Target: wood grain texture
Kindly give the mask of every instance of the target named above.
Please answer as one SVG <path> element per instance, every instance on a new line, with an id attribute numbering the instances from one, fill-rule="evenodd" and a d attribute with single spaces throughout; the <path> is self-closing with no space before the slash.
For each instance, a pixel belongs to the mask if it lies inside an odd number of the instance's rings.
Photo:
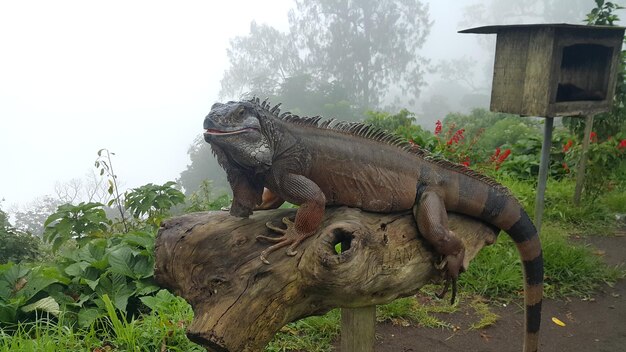
<path id="1" fill-rule="evenodd" d="M 498 26 L 484 31 L 479 28 L 475 33 L 497 33 L 496 52 L 490 107 L 491 111 L 543 117 L 589 115 L 610 110 L 614 94 L 624 29 L 602 29 L 597 27 L 548 25 L 514 26 Z M 557 94 L 562 87 L 575 90 L 560 99 Z"/>
<path id="2" fill-rule="evenodd" d="M 235 218 L 224 212 L 206 212 L 189 214 L 173 218 L 164 222 L 156 240 L 155 278 L 160 285 L 185 298 L 193 306 L 194 318 L 187 332 L 189 338 L 207 347 L 209 351 L 261 351 L 279 329 L 288 323 L 307 316 L 322 314 L 336 307 L 358 308 L 391 302 L 395 299 L 413 294 L 426 283 L 441 279 L 441 274 L 433 265 L 438 259 L 418 235 L 411 212 L 384 214 L 366 213 L 353 208 L 342 207 L 326 209 L 324 220 L 317 233 L 301 245 L 296 256 L 290 257 L 279 251 L 269 256 L 270 265 L 263 264 L 258 255 L 269 244 L 255 240 L 257 235 L 270 235 L 265 222 L 280 224 L 282 217 L 295 216 L 295 209 L 259 211 L 248 219 Z M 471 260 L 483 246 L 495 242 L 496 236 L 493 229 L 478 221 L 450 213 L 449 227 L 462 239 L 467 249 L 466 261 Z M 342 243 L 342 251 L 339 255 L 334 248 L 337 243 Z"/>
<path id="3" fill-rule="evenodd" d="M 376 316 L 376 306 L 370 306 L 358 308 L 345 308 L 341 310 L 341 352 L 374 352 Z"/>

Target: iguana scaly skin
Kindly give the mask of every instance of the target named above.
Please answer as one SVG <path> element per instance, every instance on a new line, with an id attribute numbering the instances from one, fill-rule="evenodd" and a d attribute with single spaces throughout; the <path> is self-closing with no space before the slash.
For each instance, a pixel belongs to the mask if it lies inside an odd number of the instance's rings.
<path id="1" fill-rule="evenodd" d="M 534 225 L 519 203 L 504 186 L 463 166 L 430 157 L 428 153 L 400 138 L 365 124 L 301 117 L 287 113 L 279 115 L 278 105 L 274 107 L 255 98 L 249 101 L 221 103 L 214 104 L 204 121 L 205 139 L 209 143 L 226 173 L 233 192 L 232 215 L 246 217 L 256 209 L 278 208 L 284 201 L 299 205 L 294 221 L 282 219 L 287 226 L 286 230 L 267 224 L 271 229 L 284 235 L 277 237 L 258 236 L 275 243 L 261 253 L 261 259 L 268 264 L 266 257 L 277 249 L 288 246 L 287 254 L 294 255 L 299 244 L 314 233 L 320 225 L 326 205 L 342 205 L 359 208 L 366 211 L 387 213 L 412 209 L 419 231 L 443 257 L 448 282 L 455 282 L 460 272 L 464 270 L 464 249 L 461 241 L 447 228 L 447 211 L 462 213 L 479 219 L 507 232 L 515 242 L 523 262 L 526 312 L 524 352 L 537 351 L 542 299 L 543 265 L 541 245 Z M 265 186 L 270 192 L 263 192 Z"/>

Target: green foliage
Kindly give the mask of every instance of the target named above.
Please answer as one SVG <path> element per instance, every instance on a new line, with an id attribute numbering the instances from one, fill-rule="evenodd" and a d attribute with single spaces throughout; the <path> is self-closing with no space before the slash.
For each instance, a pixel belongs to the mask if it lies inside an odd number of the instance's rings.
<path id="1" fill-rule="evenodd" d="M 5 228 L 11 225 L 8 218 L 7 214 L 1 209 L 0 210 L 0 228 Z M 0 200 L 0 204 L 1 206 L 1 202 Z"/>
<path id="2" fill-rule="evenodd" d="M 455 113 L 449 113 L 443 121 L 443 125 L 450 125 L 461 126 L 469 136 L 473 136 L 485 133 L 485 130 L 493 126 L 500 121 L 512 118 L 515 121 L 529 124 L 529 120 L 515 115 L 500 113 L 494 113 L 482 108 L 477 108 L 472 110 L 469 114 Z M 487 145 L 490 150 L 501 145 L 501 144 Z"/>
<path id="3" fill-rule="evenodd" d="M 499 174 L 506 177 L 514 177 L 530 181 L 536 181 L 538 175 L 542 145 L 542 138 L 535 134 L 530 134 L 532 135 L 521 138 L 516 142 L 511 144 L 506 144 L 501 148 L 510 148 L 511 154 L 505 163 L 500 164 Z M 550 165 L 548 171 L 550 177 L 556 179 L 560 179 L 566 176 L 570 173 L 570 168 L 564 163 L 565 159 L 565 154 L 563 147 L 570 136 L 558 131 L 553 135 L 550 153 Z"/>
<path id="4" fill-rule="evenodd" d="M 21 323 L 14 332 L 10 333 L 0 327 L 0 352 L 27 351 L 41 351 L 45 352 L 68 351 L 86 352 L 103 351 L 139 351 L 143 352 L 164 351 L 199 352 L 206 350 L 188 340 L 185 334 L 185 328 L 189 323 L 193 314 L 189 305 L 181 299 L 168 294 L 164 295 L 159 292 L 158 296 L 167 296 L 159 306 L 162 310 L 154 310 L 143 315 L 141 319 L 131 319 L 124 313 L 115 309 L 112 299 L 106 300 L 111 303 L 106 305 L 110 310 L 101 318 L 85 329 L 69 329 L 63 315 L 54 320 L 46 319 L 45 316 L 31 323 Z"/>
<path id="5" fill-rule="evenodd" d="M 306 318 L 289 324 L 282 328 L 279 332 L 265 349 L 266 352 L 299 351 L 322 352 L 328 352 L 332 351 L 332 341 L 339 335 L 339 328 L 340 314 L 339 310 L 335 309 L 323 316 L 315 316 Z"/>
<path id="6" fill-rule="evenodd" d="M 214 197 L 213 194 L 212 181 L 207 179 L 202 182 L 199 189 L 188 197 L 187 198 L 187 206 L 185 210 L 187 212 L 192 212 L 212 210 L 218 210 L 221 208 L 229 205 L 231 201 L 227 195 L 222 195 L 218 197 Z"/>
<path id="7" fill-rule="evenodd" d="M 34 261 L 40 257 L 40 239 L 29 234 L 18 230 L 9 225 L 0 226 L 0 264 L 4 264 L 10 262 L 18 263 L 22 261 Z"/>
<path id="8" fill-rule="evenodd" d="M 626 142 L 620 142 L 626 140 L 626 134 L 621 134 L 613 138 L 600 143 L 596 138 L 592 138 L 587 155 L 587 162 L 585 167 L 584 192 L 589 198 L 592 201 L 602 194 L 608 191 L 611 186 L 623 181 L 616 172 L 626 166 Z M 582 143 L 573 143 L 567 154 L 567 162 L 575 173 L 578 171 L 578 163 L 581 158 L 582 152 Z M 625 147 L 620 147 L 620 143 L 624 143 Z"/>
<path id="9" fill-rule="evenodd" d="M 374 111 L 368 111 L 364 114 L 368 117 L 363 122 L 386 131 L 397 134 L 405 138 L 410 140 L 416 135 L 420 135 L 424 133 L 428 133 L 419 126 L 414 124 L 416 120 L 415 114 L 406 109 L 402 109 L 396 114 L 391 114 L 386 112 Z"/>
<path id="10" fill-rule="evenodd" d="M 57 297 L 64 298 L 65 311 L 74 313 L 67 316 L 68 321 L 75 321 L 80 327 L 86 327 L 105 314 L 106 308 L 101 298 L 104 294 L 108 295 L 117 309 L 134 314 L 138 312 L 139 307 L 139 298 L 155 293 L 158 289 L 152 278 L 154 263 L 154 233 L 136 231 L 126 234 L 109 236 L 108 238 L 94 239 L 78 249 L 67 250 L 62 254 L 58 265 L 70 281 L 67 285 L 54 293 Z"/>
<path id="11" fill-rule="evenodd" d="M 567 232 L 561 226 L 548 224 L 542 230 L 542 243 L 544 259 L 545 281 L 545 293 L 547 297 L 557 298 L 569 296 L 585 297 L 593 293 L 602 283 L 616 280 L 619 276 L 619 272 L 609 268 L 597 257 L 592 254 L 589 248 L 578 245 L 573 245 L 567 241 Z M 467 272 L 460 276 L 461 291 L 471 291 L 483 296 L 505 298 L 519 295 L 522 278 L 521 265 L 515 244 L 506 236 L 501 236 L 496 244 L 483 249 L 472 262 Z"/>
<path id="12" fill-rule="evenodd" d="M 77 332 L 66 327 L 63 323 L 62 315 L 57 319 L 51 319 L 44 315 L 32 322 L 28 322 L 20 323 L 10 335 L 6 329 L 4 332 L 0 326 L 0 352 L 27 351 L 47 352 L 70 351 L 83 351 L 87 352 L 104 351 L 102 348 L 107 343 L 102 341 L 96 335 L 95 330 L 81 331 Z"/>
<path id="13" fill-rule="evenodd" d="M 106 302 L 102 300 L 103 295 L 107 295 L 117 310 L 127 312 L 130 316 L 138 313 L 141 307 L 140 298 L 153 294 L 158 288 L 153 281 L 154 253 L 154 227 L 148 227 L 148 230 L 135 230 L 122 234 L 110 232 L 110 222 L 99 203 L 82 203 L 78 205 L 67 204 L 62 206 L 46 220 L 45 239 L 52 243 L 54 251 L 61 250 L 55 262 L 43 267 L 60 274 L 54 277 L 58 280 L 42 289 L 60 305 L 65 313 L 65 321 L 69 324 L 76 324 L 81 327 L 87 327 L 107 314 Z M 135 219 L 138 225 L 144 220 L 151 225 L 157 225 L 170 207 L 184 201 L 182 193 L 172 187 L 174 183 L 169 182 L 161 186 L 150 184 L 133 190 L 127 193 L 128 208 L 136 217 L 147 217 L 147 219 Z M 19 304 L 26 304 L 28 300 L 22 300 Z M 13 305 L 15 310 L 20 305 Z"/>
<path id="14" fill-rule="evenodd" d="M 594 255 L 589 247 L 573 244 L 568 241 L 563 230 L 555 226 L 549 226 L 542 231 L 542 244 L 544 256 L 545 280 L 545 289 L 547 297 L 562 297 L 569 296 L 588 297 L 605 282 L 614 282 L 624 274 L 617 269 L 607 267 L 598 256 Z"/>
<path id="15" fill-rule="evenodd" d="M 110 223 L 100 203 L 86 203 L 82 202 L 78 205 L 66 204 L 59 206 L 56 212 L 50 215 L 44 223 L 44 239 L 51 244 L 54 252 L 63 244 L 71 239 L 75 239 L 77 242 L 82 243 L 87 240 L 104 236 Z"/>
<path id="16" fill-rule="evenodd" d="M 46 289 L 50 286 L 56 283 L 65 283 L 67 281 L 56 268 L 41 265 L 37 266 L 9 263 L 0 265 L 0 322 L 5 324 L 12 323 L 22 320 L 30 315 L 30 313 L 36 310 L 46 312 L 55 315 L 59 314 L 59 305 L 56 300 L 47 293 Z"/>
<path id="17" fill-rule="evenodd" d="M 594 0 L 597 6 L 591 10 L 591 12 L 586 15 L 586 21 L 588 25 L 608 25 L 613 26 L 615 21 L 619 21 L 619 18 L 614 12 L 620 9 L 625 8 L 613 2 L 606 2 L 603 0 Z"/>
<path id="18" fill-rule="evenodd" d="M 185 198 L 184 194 L 173 187 L 177 183 L 169 181 L 162 185 L 155 185 L 151 183 L 133 189 L 127 192 L 125 199 L 125 205 L 135 219 L 140 219 L 147 216 L 147 223 L 158 226 L 164 217 L 173 206 L 184 203 Z"/>

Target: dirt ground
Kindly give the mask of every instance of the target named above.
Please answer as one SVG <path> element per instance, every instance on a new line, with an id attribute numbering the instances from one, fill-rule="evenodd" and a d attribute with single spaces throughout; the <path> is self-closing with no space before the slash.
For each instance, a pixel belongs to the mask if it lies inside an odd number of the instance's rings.
<path id="1" fill-rule="evenodd" d="M 626 351 L 626 280 L 621 280 L 612 287 L 605 285 L 600 292 L 588 300 L 572 299 L 566 301 L 556 300 L 544 300 L 540 345 L 540 351 L 584 351 L 613 352 Z M 470 307 L 465 307 L 454 314 L 446 314 L 445 320 L 458 327 L 457 331 L 414 327 L 395 326 L 389 323 L 378 324 L 376 331 L 377 338 L 375 348 L 376 352 L 467 352 L 496 352 L 521 351 L 523 336 L 523 306 L 518 302 L 492 310 L 500 316 L 495 325 L 481 330 L 470 330 L 469 325 L 477 320 L 472 315 Z M 596 252 L 610 265 L 626 264 L 626 232 L 618 232 L 614 237 L 592 237 L 572 240 L 579 242 L 586 243 L 597 248 Z M 557 325 L 552 320 L 553 316 L 565 323 L 564 327 Z"/>

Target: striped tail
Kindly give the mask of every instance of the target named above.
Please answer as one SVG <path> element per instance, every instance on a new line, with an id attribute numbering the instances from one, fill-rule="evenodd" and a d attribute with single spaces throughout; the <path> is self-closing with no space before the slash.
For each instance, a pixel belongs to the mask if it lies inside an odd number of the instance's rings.
<path id="1" fill-rule="evenodd" d="M 524 290 L 525 312 L 525 325 L 524 352 L 534 352 L 538 350 L 538 334 L 540 326 L 543 289 L 543 260 L 541 246 L 537 231 L 534 225 L 524 210 L 520 208 L 520 218 L 506 231 L 515 242 L 521 257 L 523 265 L 525 283 Z"/>
<path id="2" fill-rule="evenodd" d="M 494 182 L 490 184 L 483 180 L 457 174 L 459 178 L 451 178 L 452 183 L 448 185 L 449 194 L 445 202 L 451 205 L 451 210 L 473 216 L 493 225 L 508 233 L 516 244 L 523 264 L 524 279 L 525 325 L 524 352 L 535 352 L 538 348 L 538 334 L 540 326 L 543 289 L 543 260 L 540 240 L 536 228 L 521 205 L 506 188 Z M 456 187 L 459 192 L 453 192 Z"/>

